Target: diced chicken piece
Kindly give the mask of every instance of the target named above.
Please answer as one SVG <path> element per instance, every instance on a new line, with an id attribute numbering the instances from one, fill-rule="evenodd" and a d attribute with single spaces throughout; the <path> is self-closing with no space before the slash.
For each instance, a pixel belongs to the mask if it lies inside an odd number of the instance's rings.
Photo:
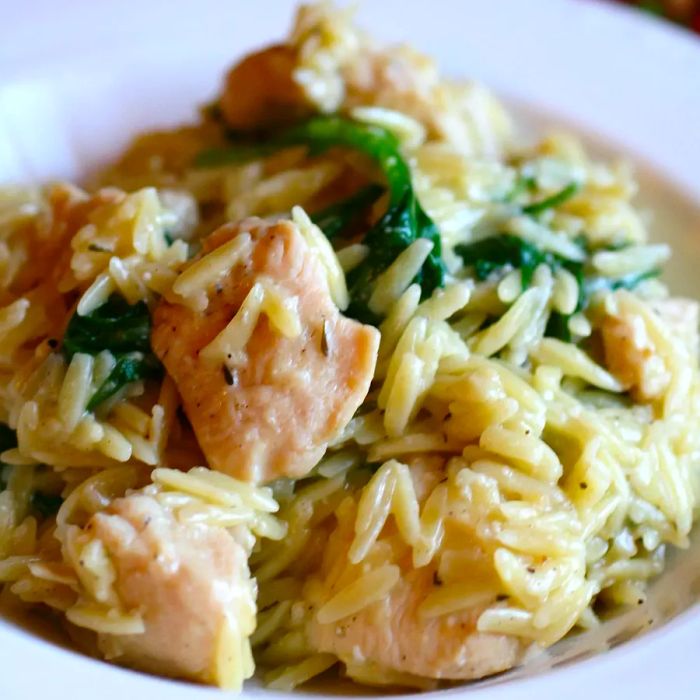
<path id="1" fill-rule="evenodd" d="M 493 605 L 493 601 L 473 603 L 458 611 L 430 617 L 423 608 L 428 598 L 443 586 L 438 576 L 436 560 L 425 566 L 414 568 L 411 557 L 401 553 L 392 542 L 393 525 L 389 524 L 384 531 L 389 537 L 380 542 L 384 552 L 393 551 L 394 560 L 401 570 L 400 577 L 387 596 L 357 612 L 330 623 L 320 621 L 315 614 L 308 627 L 309 641 L 316 651 L 336 654 L 347 666 L 351 675 L 358 668 L 361 677 L 363 665 L 420 678 L 461 680 L 481 678 L 511 668 L 520 661 L 526 645 L 516 637 L 477 631 L 477 622 L 482 612 Z M 345 584 L 351 548 L 355 530 L 340 524 L 332 534 L 325 549 L 323 564 L 311 586 L 320 592 L 314 602 L 320 608 Z M 446 479 L 445 460 L 437 455 L 424 455 L 407 460 L 417 499 L 423 505 L 436 487 Z M 457 541 L 460 547 L 480 549 L 465 530 L 461 530 Z M 478 579 L 485 573 L 475 567 L 471 574 Z"/>
<path id="2" fill-rule="evenodd" d="M 656 343 L 643 315 L 624 311 L 606 315 L 602 321 L 601 330 L 607 366 L 626 389 L 630 390 L 635 399 L 645 403 L 660 397 L 668 386 L 671 376 L 670 370 Z M 680 342 L 685 350 L 697 358 L 698 346 L 698 303 L 680 297 L 650 302 L 651 309 L 659 316 L 663 330 L 672 342 Z"/>
<path id="3" fill-rule="evenodd" d="M 310 624 L 309 634 L 312 646 L 319 651 L 335 654 L 350 666 L 367 662 L 383 668 L 426 678 L 463 680 L 481 678 L 511 668 L 519 662 L 524 648 L 522 642 L 514 637 L 479 632 L 476 627 L 479 616 L 486 606 L 475 606 L 461 612 L 435 617 L 424 617 L 418 608 L 434 587 L 432 569 L 423 568 L 405 573 L 386 598 L 345 619 L 324 625 L 315 620 Z"/>
<path id="4" fill-rule="evenodd" d="M 369 661 L 384 668 L 426 678 L 464 680 L 480 678 L 509 669 L 519 662 L 523 645 L 514 637 L 477 632 L 476 623 L 483 608 L 474 608 L 462 613 L 431 618 L 422 618 L 418 609 L 430 583 L 425 573 L 415 570 L 396 585 L 390 596 L 346 621 L 323 625 L 313 622 L 311 634 L 312 643 L 319 651 L 334 653 L 342 660 L 351 663 Z"/>
<path id="5" fill-rule="evenodd" d="M 297 81 L 295 74 L 300 60 L 296 49 L 286 45 L 275 45 L 249 55 L 228 72 L 220 102 L 221 109 L 228 124 L 235 129 L 250 130 L 292 121 L 318 110 L 313 94 Z M 344 86 L 338 97 L 344 99 L 335 108 L 375 104 L 412 113 L 421 112 L 420 116 L 430 117 L 428 98 L 431 91 L 420 80 L 419 66 L 408 49 L 390 53 L 368 52 L 345 66 L 337 66 L 338 74 L 335 78 Z"/>
<path id="6" fill-rule="evenodd" d="M 249 55 L 228 72 L 220 102 L 224 117 L 231 127 L 244 130 L 257 129 L 295 120 L 311 113 L 348 112 L 358 106 L 377 106 L 405 113 L 423 124 L 429 137 L 446 140 L 465 152 L 499 154 L 511 140 L 511 124 L 505 112 L 491 95 L 477 86 L 457 85 L 442 79 L 433 61 L 423 55 L 404 46 L 381 49 L 373 45 L 340 13 L 323 6 L 301 7 L 288 43 L 272 46 Z"/>
<path id="7" fill-rule="evenodd" d="M 43 283 L 49 282 L 54 285 L 68 272 L 73 251 L 70 244 L 71 238 L 84 226 L 90 222 L 90 216 L 102 207 L 120 202 L 126 195 L 115 188 L 104 188 L 91 195 L 76 187 L 65 183 L 58 183 L 46 188 L 46 210 L 26 232 L 24 237 L 28 250 L 42 250 L 41 256 L 33 256 L 31 265 L 23 265 L 11 286 L 14 294 L 23 294 Z"/>
<path id="8" fill-rule="evenodd" d="M 179 388 L 185 410 L 210 467 L 247 481 L 264 482 L 281 477 L 301 477 L 319 461 L 328 443 L 344 428 L 367 394 L 374 370 L 379 340 L 378 330 L 343 317 L 331 299 L 326 273 L 315 251 L 308 245 L 295 225 L 289 222 L 270 223 L 253 218 L 238 225 L 223 225 L 204 242 L 204 256 L 242 235 L 250 238 L 250 252 L 219 279 L 203 312 L 184 305 L 163 301 L 154 313 L 152 346 Z M 241 353 L 229 353 L 213 360 L 205 349 L 232 322 L 250 323 L 250 308 L 241 309 L 253 286 L 273 286 L 278 299 L 297 319 L 298 328 L 281 332 L 262 312 L 252 328 Z"/>
<path id="9" fill-rule="evenodd" d="M 302 87 L 295 82 L 293 75 L 296 64 L 296 52 L 291 47 L 277 45 L 249 55 L 231 69 L 227 75 L 224 90 L 220 99 L 220 106 L 227 123 L 235 129 L 248 130 L 261 128 L 282 121 L 290 121 L 311 111 L 311 105 L 307 102 Z"/>
<path id="10" fill-rule="evenodd" d="M 228 666 L 241 663 L 249 676 L 252 671 L 250 661 L 242 651 L 247 638 L 254 630 L 256 612 L 254 586 L 247 566 L 247 553 L 227 529 L 199 524 L 182 524 L 151 496 L 135 494 L 114 501 L 105 512 L 94 515 L 84 530 L 103 544 L 115 569 L 116 577 L 113 586 L 122 607 L 127 611 L 141 611 L 145 630 L 142 634 L 119 635 L 99 634 L 99 647 L 106 657 L 128 666 L 155 673 L 227 686 Z M 228 658 L 231 646 L 236 650 L 232 658 Z"/>

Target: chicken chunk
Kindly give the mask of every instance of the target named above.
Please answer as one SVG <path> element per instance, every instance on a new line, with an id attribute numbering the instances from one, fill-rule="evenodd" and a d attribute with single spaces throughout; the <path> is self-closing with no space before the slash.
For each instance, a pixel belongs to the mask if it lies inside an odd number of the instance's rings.
<path id="1" fill-rule="evenodd" d="M 83 227 L 91 222 L 91 217 L 102 208 L 107 208 L 118 204 L 126 197 L 124 193 L 114 188 L 104 188 L 90 195 L 75 186 L 64 183 L 58 183 L 47 187 L 45 194 L 45 210 L 24 233 L 22 243 L 27 246 L 27 250 L 42 250 L 42 255 L 32 257 L 32 264 L 23 266 L 18 269 L 16 278 L 12 280 L 12 291 L 16 294 L 24 294 L 42 284 L 50 283 L 54 285 L 59 284 L 62 278 L 70 273 L 70 263 L 74 252 L 70 244 L 71 239 Z"/>
<path id="2" fill-rule="evenodd" d="M 222 666 L 222 648 L 236 638 L 234 664 L 246 666 L 248 676 L 252 671 L 249 661 L 242 652 L 243 643 L 255 628 L 255 593 L 248 569 L 246 551 L 226 529 L 198 524 L 182 524 L 152 496 L 134 494 L 114 501 L 105 512 L 94 515 L 84 530 L 103 544 L 114 567 L 116 576 L 113 586 L 123 609 L 141 611 L 145 629 L 142 634 L 119 635 L 99 634 L 99 647 L 106 657 L 135 668 L 161 674 L 227 686 L 227 673 Z"/>
<path id="3" fill-rule="evenodd" d="M 635 399 L 644 402 L 654 401 L 662 395 L 671 380 L 670 368 L 654 337 L 654 330 L 643 314 L 634 312 L 625 301 L 627 293 L 617 293 L 618 300 L 623 300 L 617 312 L 607 314 L 602 321 L 601 332 L 607 366 L 626 389 L 630 390 Z M 671 342 L 680 343 L 680 347 L 693 357 L 697 357 L 698 347 L 698 303 L 680 297 L 650 302 L 652 314 L 651 320 L 658 318 L 661 331 Z"/>
<path id="4" fill-rule="evenodd" d="M 348 20 L 348 13 L 321 5 L 301 6 L 287 43 L 271 46 L 249 55 L 228 72 L 220 100 L 223 117 L 232 128 L 240 130 L 260 129 L 299 119 L 312 113 L 350 112 L 356 107 L 375 106 L 403 112 L 423 124 L 429 137 L 448 141 L 467 153 L 499 155 L 511 141 L 511 124 L 504 111 L 493 97 L 476 85 L 458 85 L 442 79 L 433 61 L 423 55 L 404 46 L 381 48 L 374 45 Z M 491 126 L 487 131 L 483 127 L 484 122 Z"/>
<path id="5" fill-rule="evenodd" d="M 249 55 L 228 72 L 224 89 L 219 103 L 223 114 L 229 125 L 235 129 L 248 130 L 261 128 L 282 121 L 290 121 L 311 111 L 311 107 L 306 100 L 302 87 L 295 82 L 293 75 L 296 63 L 296 53 L 291 47 L 277 45 Z"/>
<path id="6" fill-rule="evenodd" d="M 204 242 L 204 256 L 237 239 L 250 246 L 248 254 L 221 277 L 204 311 L 197 311 L 185 305 L 163 301 L 155 311 L 152 346 L 179 388 L 185 410 L 210 467 L 247 481 L 264 482 L 281 477 L 301 477 L 319 461 L 329 441 L 346 425 L 367 394 L 374 370 L 379 340 L 378 330 L 343 317 L 331 299 L 326 273 L 316 253 L 291 222 L 269 223 L 253 218 L 238 225 L 226 225 L 215 232 Z M 254 295 L 266 296 L 266 288 L 292 318 L 282 331 L 270 320 L 275 314 L 269 309 L 251 322 Z M 243 349 L 212 358 L 212 349 L 237 323 L 248 328 Z"/>
<path id="7" fill-rule="evenodd" d="M 397 524 L 389 522 L 382 528 L 378 543 L 360 563 L 351 563 L 358 509 L 350 508 L 348 499 L 336 509 L 337 526 L 330 536 L 320 568 L 309 584 L 318 613 L 311 618 L 307 632 L 311 646 L 319 652 L 336 654 L 346 665 L 348 673 L 363 681 L 365 669 L 381 669 L 388 677 L 405 676 L 399 683 L 409 685 L 420 679 L 476 679 L 508 669 L 519 662 L 525 647 L 524 641 L 512 636 L 481 632 L 477 629 L 478 618 L 485 609 L 499 604 L 491 598 L 473 601 L 462 609 L 440 614 L 432 614 L 426 609 L 444 584 L 454 586 L 454 581 L 443 582 L 439 576 L 439 558 L 435 557 L 429 563 L 416 567 L 408 550 L 403 549 L 396 536 Z M 325 605 L 357 576 L 358 565 L 362 571 L 375 569 L 389 562 L 400 571 L 398 579 L 386 596 L 347 616 L 328 623 L 322 614 Z M 423 455 L 409 460 L 407 465 L 418 502 L 423 506 L 437 488 L 445 488 L 448 481 L 444 459 L 435 455 Z M 485 580 L 490 566 L 477 541 L 469 532 L 448 522 L 442 542 L 448 541 L 457 551 L 472 555 L 469 575 L 479 582 Z M 464 584 L 465 596 L 469 595 L 469 584 Z M 362 498 L 362 490 L 353 497 Z"/>
<path id="8" fill-rule="evenodd" d="M 475 606 L 459 613 L 434 617 L 421 616 L 420 605 L 432 588 L 434 572 L 427 569 L 418 569 L 407 572 L 394 587 L 389 596 L 347 619 L 329 624 L 322 624 L 315 620 L 311 623 L 309 634 L 313 647 L 319 651 L 335 654 L 350 667 L 365 662 L 387 669 L 426 678 L 462 680 L 481 678 L 511 668 L 519 662 L 523 651 L 523 643 L 515 637 L 478 632 L 477 621 L 485 606 Z"/>

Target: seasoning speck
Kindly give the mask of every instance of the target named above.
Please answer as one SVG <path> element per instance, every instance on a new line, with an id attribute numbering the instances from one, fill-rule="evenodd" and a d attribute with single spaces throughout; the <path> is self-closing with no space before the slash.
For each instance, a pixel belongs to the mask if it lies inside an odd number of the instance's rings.
<path id="1" fill-rule="evenodd" d="M 228 386 L 233 386 L 234 382 L 234 378 L 232 373 L 230 369 L 224 364 L 222 367 L 223 376 Z"/>

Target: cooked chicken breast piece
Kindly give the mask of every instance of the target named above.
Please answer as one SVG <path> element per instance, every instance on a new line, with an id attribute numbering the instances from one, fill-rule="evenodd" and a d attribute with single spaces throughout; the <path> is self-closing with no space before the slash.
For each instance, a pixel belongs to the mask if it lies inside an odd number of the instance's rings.
<path id="1" fill-rule="evenodd" d="M 351 113 L 354 108 L 372 106 L 399 111 L 415 119 L 425 127 L 428 137 L 447 141 L 466 153 L 497 155 L 509 146 L 512 137 L 510 120 L 496 100 L 478 86 L 454 83 L 443 79 L 432 60 L 404 45 L 385 48 L 377 46 L 355 27 L 348 23 L 348 12 L 323 6 L 302 6 L 297 14 L 293 28 L 285 43 L 275 44 L 250 54 L 228 71 L 219 102 L 224 119 L 234 130 L 259 130 L 295 121 L 316 113 Z M 309 61 L 309 55 L 323 54 L 323 61 Z M 483 122 L 488 117 L 491 130 L 484 130 Z"/>
<path id="2" fill-rule="evenodd" d="M 123 609 L 141 612 L 145 629 L 142 634 L 119 635 L 99 634 L 98 646 L 106 657 L 128 666 L 155 673 L 220 685 L 229 685 L 228 668 L 236 665 L 247 670 L 246 677 L 252 673 L 252 664 L 244 652 L 244 646 L 255 627 L 255 588 L 248 569 L 247 553 L 231 532 L 223 528 L 192 523 L 182 524 L 152 496 L 137 494 L 117 499 L 104 512 L 93 515 L 83 531 L 103 544 L 116 574 L 113 587 Z"/>
<path id="3" fill-rule="evenodd" d="M 517 664 L 523 652 L 523 643 L 515 637 L 478 632 L 476 622 L 487 605 L 476 606 L 461 612 L 437 617 L 422 616 L 419 607 L 434 586 L 434 570 L 418 569 L 405 573 L 386 598 L 345 619 L 332 623 L 322 624 L 315 620 L 311 623 L 309 634 L 313 647 L 321 652 L 333 653 L 350 666 L 365 662 L 387 669 L 426 678 L 464 680 L 481 678 L 510 668 Z"/>
<path id="4" fill-rule="evenodd" d="M 375 366 L 379 340 L 378 330 L 343 317 L 331 298 L 326 272 L 318 256 L 291 221 L 272 223 L 252 218 L 236 225 L 224 225 L 207 239 L 200 259 L 230 243 L 243 251 L 237 262 L 224 272 L 210 291 L 206 307 L 198 311 L 187 305 L 163 301 L 155 311 L 152 346 L 179 388 L 185 410 L 210 467 L 247 481 L 265 482 L 281 477 L 302 477 L 319 461 L 328 444 L 349 421 L 368 393 Z"/>
<path id="5" fill-rule="evenodd" d="M 624 308 L 617 313 L 610 313 L 603 318 L 601 329 L 606 362 L 610 370 L 626 389 L 630 390 L 635 399 L 645 403 L 659 398 L 669 384 L 671 376 L 670 369 L 659 350 L 646 320 L 642 315 L 633 313 Z M 698 303 L 681 297 L 650 302 L 651 311 L 657 315 L 663 327 L 663 331 L 669 334 L 669 340 L 680 343 L 682 348 L 696 358 L 698 351 Z M 627 292 L 617 292 L 623 299 Z"/>
<path id="6" fill-rule="evenodd" d="M 277 45 L 248 55 L 231 69 L 227 75 L 224 89 L 220 99 L 220 106 L 226 120 L 232 127 L 245 130 L 256 129 L 281 121 L 291 121 L 295 118 L 301 117 L 311 112 L 311 105 L 307 102 L 302 87 L 296 83 L 293 77 L 297 59 L 296 51 L 289 46 Z"/>
<path id="7" fill-rule="evenodd" d="M 476 679 L 506 670 L 519 663 L 528 644 L 517 637 L 478 631 L 477 622 L 483 610 L 500 604 L 491 599 L 471 602 L 457 611 L 439 614 L 428 612 L 431 597 L 446 584 L 439 578 L 437 559 L 417 568 L 397 533 L 396 521 L 384 524 L 377 548 L 358 564 L 350 563 L 354 534 L 341 514 L 341 522 L 331 534 L 324 551 L 323 563 L 309 585 L 316 608 L 307 629 L 310 644 L 318 652 L 335 654 L 345 663 L 349 674 L 359 673 L 358 679 L 362 680 L 363 668 L 382 669 L 390 679 L 397 674 L 409 674 L 400 684 L 411 685 L 414 678 L 460 680 Z M 389 561 L 399 569 L 399 578 L 387 594 L 356 612 L 328 623 L 322 615 L 325 605 L 359 574 L 376 569 Z M 438 485 L 446 481 L 445 464 L 441 456 L 427 455 L 408 460 L 410 476 L 418 501 L 423 504 Z M 468 531 L 460 530 L 458 536 L 451 530 L 446 534 L 455 550 L 473 554 L 474 563 L 485 556 Z M 471 574 L 478 582 L 484 575 L 482 568 L 474 564 Z M 468 583 L 463 595 L 470 596 Z M 341 504 L 339 512 L 348 506 Z M 354 498 L 361 498 L 362 490 Z"/>

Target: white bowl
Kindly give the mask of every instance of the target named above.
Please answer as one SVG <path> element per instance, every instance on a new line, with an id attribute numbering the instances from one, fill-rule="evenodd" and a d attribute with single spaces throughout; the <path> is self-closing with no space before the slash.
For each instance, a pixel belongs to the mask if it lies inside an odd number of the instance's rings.
<path id="1" fill-rule="evenodd" d="M 606 154 L 624 154 L 640 165 L 641 202 L 655 211 L 655 238 L 670 241 L 676 254 L 666 277 L 673 291 L 700 297 L 700 42 L 689 34 L 620 7 L 585 0 L 435 0 L 431 3 L 384 0 L 363 5 L 360 18 L 381 39 L 408 41 L 437 57 L 447 72 L 484 81 L 538 123 L 564 123 L 587 133 L 594 148 Z M 0 181 L 26 182 L 54 178 L 79 178 L 117 154 L 137 130 L 170 126 L 194 117 L 195 107 L 215 95 L 224 67 L 247 49 L 282 37 L 291 18 L 292 0 L 221 1 L 141 0 L 75 1 L 68 7 L 54 0 L 35 0 L 2 7 L 0 34 Z M 700 681 L 700 610 L 692 606 L 700 595 L 700 541 L 687 551 L 673 553 L 666 571 L 652 586 L 649 602 L 616 618 L 598 631 L 566 640 L 523 668 L 483 682 L 439 692 L 443 696 L 462 694 L 485 700 L 529 698 L 609 698 L 621 693 L 638 698 L 697 698 Z M 191 700 L 215 696 L 216 691 L 123 670 L 55 646 L 8 622 L 0 621 L 0 697 L 14 700 L 49 695 L 55 699 L 99 695 L 100 700 L 123 700 L 126 696 Z M 251 685 L 245 696 L 289 697 Z"/>

